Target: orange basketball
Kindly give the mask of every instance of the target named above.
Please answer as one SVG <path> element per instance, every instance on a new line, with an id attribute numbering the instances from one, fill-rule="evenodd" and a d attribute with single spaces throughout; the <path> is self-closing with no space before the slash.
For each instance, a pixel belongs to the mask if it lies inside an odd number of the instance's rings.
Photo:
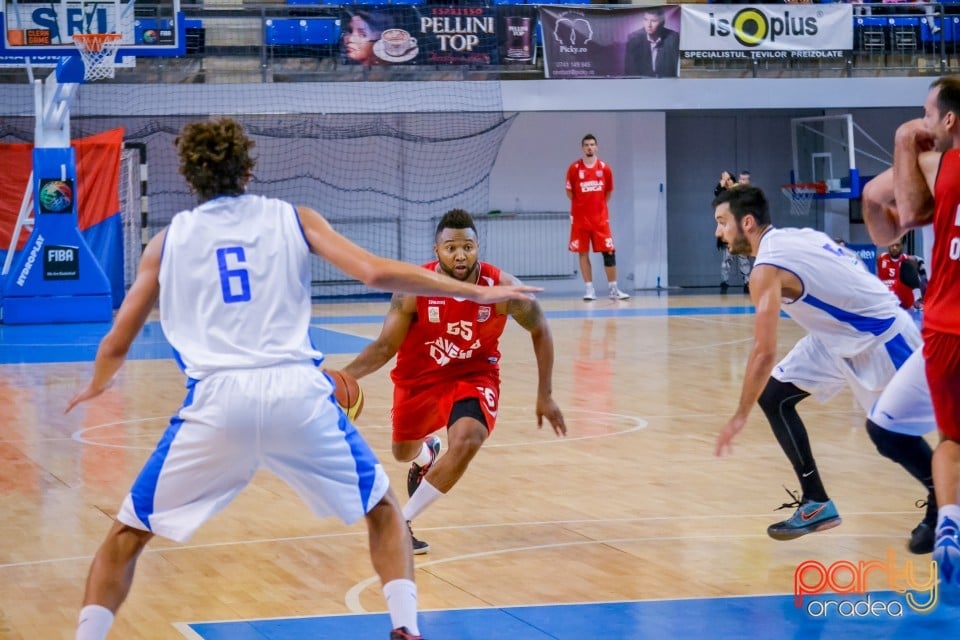
<path id="1" fill-rule="evenodd" d="M 362 411 L 364 403 L 364 398 L 362 390 L 358 382 L 354 377 L 347 373 L 339 370 L 325 369 L 326 374 L 333 380 L 335 386 L 334 395 L 337 402 L 346 413 L 351 420 L 356 420 L 360 415 Z"/>

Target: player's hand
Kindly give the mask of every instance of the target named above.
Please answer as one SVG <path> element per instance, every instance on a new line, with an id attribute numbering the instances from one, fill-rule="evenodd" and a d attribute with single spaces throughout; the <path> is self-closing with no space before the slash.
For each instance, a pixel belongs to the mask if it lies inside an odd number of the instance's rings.
<path id="1" fill-rule="evenodd" d="M 930 151 L 934 149 L 936 144 L 936 139 L 934 135 L 925 124 L 922 119 L 915 119 L 903 123 L 896 131 L 895 139 L 902 142 L 911 143 L 915 146 L 918 152 Z"/>
<path id="2" fill-rule="evenodd" d="M 76 406 L 81 403 L 97 397 L 103 393 L 109 385 L 99 388 L 98 388 L 91 385 L 78 393 L 69 401 L 64 413 L 68 413 Z"/>
<path id="3" fill-rule="evenodd" d="M 516 301 L 527 301 L 533 298 L 535 293 L 543 292 L 543 288 L 524 285 L 499 285 L 490 287 L 477 287 L 478 290 L 471 299 L 475 302 L 483 304 L 490 304 L 505 301 L 515 300 Z"/>
<path id="4" fill-rule="evenodd" d="M 557 436 L 565 436 L 567 432 L 567 428 L 561 411 L 553 399 L 549 398 L 538 398 L 536 410 L 538 429 L 542 429 L 544 416 L 546 417 Z"/>
<path id="5" fill-rule="evenodd" d="M 717 437 L 715 449 L 715 455 L 720 456 L 733 453 L 732 441 L 736 436 L 744 427 L 746 423 L 746 419 L 735 416 L 728 421 Z"/>

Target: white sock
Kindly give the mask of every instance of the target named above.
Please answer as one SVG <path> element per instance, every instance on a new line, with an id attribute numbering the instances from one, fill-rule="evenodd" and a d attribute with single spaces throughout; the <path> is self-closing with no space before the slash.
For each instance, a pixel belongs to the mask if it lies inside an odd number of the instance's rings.
<path id="1" fill-rule="evenodd" d="M 431 504 L 444 495 L 424 478 L 419 486 L 413 495 L 403 507 L 403 515 L 405 520 L 412 521 Z"/>
<path id="2" fill-rule="evenodd" d="M 587 292 L 594 292 L 594 285 L 591 283 L 585 283 L 585 287 Z"/>
<path id="3" fill-rule="evenodd" d="M 420 635 L 417 620 L 417 586 L 412 580 L 404 579 L 395 579 L 383 585 L 382 589 L 390 615 L 392 628 L 405 627 L 412 635 Z"/>
<path id="4" fill-rule="evenodd" d="M 102 606 L 98 605 L 87 605 L 82 608 L 80 612 L 76 636 L 76 640 L 105 640 L 114 620 L 114 613 Z"/>
<path id="5" fill-rule="evenodd" d="M 412 462 L 417 465 L 421 467 L 429 463 L 430 463 L 432 454 L 430 449 L 424 440 L 422 444 L 420 452 L 416 458 Z"/>
<path id="6" fill-rule="evenodd" d="M 943 524 L 945 517 L 949 517 L 956 523 L 960 524 L 960 505 L 956 504 L 948 504 L 946 505 L 940 505 L 938 509 L 938 519 L 937 528 L 939 529 Z"/>
<path id="7" fill-rule="evenodd" d="M 609 287 L 611 291 L 618 291 L 617 285 L 617 281 L 614 280 L 609 282 Z"/>

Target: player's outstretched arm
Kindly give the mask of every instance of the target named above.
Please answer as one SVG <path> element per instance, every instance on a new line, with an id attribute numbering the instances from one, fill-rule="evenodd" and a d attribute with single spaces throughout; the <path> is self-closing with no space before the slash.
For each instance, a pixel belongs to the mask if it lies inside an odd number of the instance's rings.
<path id="1" fill-rule="evenodd" d="M 414 265 L 378 256 L 363 249 L 334 230 L 325 218 L 309 207 L 297 206 L 299 218 L 311 250 L 345 273 L 369 286 L 388 291 L 402 292 L 417 295 L 433 295 L 465 298 L 484 304 L 491 304 L 508 300 L 521 300 L 543 289 L 535 287 L 516 286 L 479 287 Z"/>
<path id="2" fill-rule="evenodd" d="M 561 410 L 552 397 L 552 375 L 554 360 L 554 349 L 552 335 L 548 322 L 538 302 L 532 299 L 507 302 L 506 312 L 530 333 L 538 369 L 538 385 L 536 411 L 538 428 L 542 428 L 544 418 L 546 418 L 557 435 L 566 435 L 567 429 Z M 501 273 L 501 282 L 507 281 L 519 285 L 519 280 L 509 274 Z"/>
<path id="3" fill-rule="evenodd" d="M 751 410 L 758 400 L 768 380 L 775 361 L 777 345 L 777 331 L 782 297 L 780 277 L 780 270 L 770 265 L 756 265 L 751 273 L 750 280 L 750 295 L 755 308 L 754 343 L 749 356 L 738 406 L 734 416 L 725 424 L 716 441 L 715 454 L 719 456 L 732 452 L 732 442 L 735 437 L 744 427 Z"/>
<path id="4" fill-rule="evenodd" d="M 379 369 L 392 359 L 399 349 L 408 332 L 416 312 L 416 297 L 403 294 L 394 294 L 380 333 L 376 340 L 367 345 L 355 359 L 345 366 L 343 370 L 358 379 Z"/>
<path id="5" fill-rule="evenodd" d="M 69 411 L 78 404 L 98 396 L 106 389 L 116 373 L 122 365 L 133 341 L 139 333 L 156 303 L 159 295 L 159 271 L 163 242 L 166 232 L 165 228 L 149 242 L 143 253 L 136 278 L 125 298 L 114 320 L 113 326 L 100 342 L 95 359 L 93 375 L 86 388 L 75 395 L 69 402 L 65 412 Z"/>

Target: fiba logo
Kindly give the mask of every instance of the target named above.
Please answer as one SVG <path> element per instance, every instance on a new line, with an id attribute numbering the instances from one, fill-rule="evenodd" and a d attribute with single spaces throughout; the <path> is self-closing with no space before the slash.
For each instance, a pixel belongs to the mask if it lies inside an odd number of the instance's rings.
<path id="1" fill-rule="evenodd" d="M 47 180 L 42 183 L 39 190 L 39 201 L 42 212 L 51 213 L 64 213 L 70 211 L 72 207 L 74 195 L 72 185 L 70 181 L 57 180 Z"/>
<path id="2" fill-rule="evenodd" d="M 144 44 L 151 45 L 156 44 L 159 40 L 159 35 L 156 29 L 147 29 L 143 31 L 142 39 Z"/>
<path id="3" fill-rule="evenodd" d="M 757 47 L 765 41 L 775 42 L 779 38 L 786 36 L 815 36 L 819 30 L 818 19 L 823 13 L 818 11 L 817 16 L 792 16 L 788 10 L 779 15 L 770 15 L 761 9 L 750 7 L 737 12 L 731 21 L 725 18 L 716 18 L 714 14 L 710 13 L 710 36 L 733 36 L 739 44 L 745 47 Z"/>

